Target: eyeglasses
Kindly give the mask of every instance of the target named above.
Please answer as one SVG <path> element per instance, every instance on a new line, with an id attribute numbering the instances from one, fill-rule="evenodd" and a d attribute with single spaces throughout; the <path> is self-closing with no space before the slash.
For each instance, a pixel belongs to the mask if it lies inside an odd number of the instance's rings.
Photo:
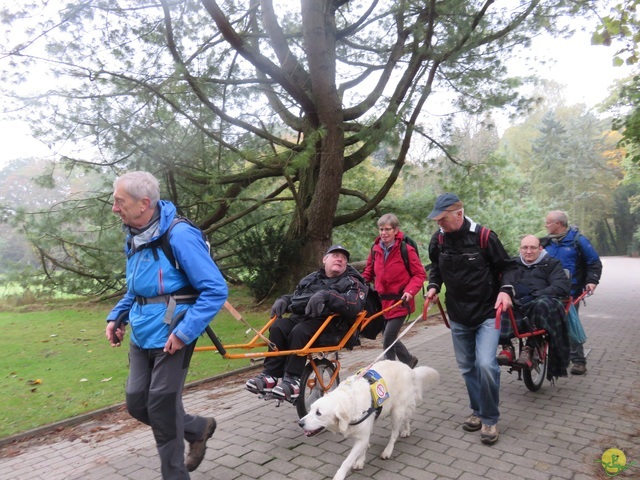
<path id="1" fill-rule="evenodd" d="M 391 227 L 380 227 L 379 230 L 381 232 L 389 232 L 395 230 L 395 228 Z"/>
<path id="2" fill-rule="evenodd" d="M 541 247 L 525 246 L 520 246 L 520 250 L 531 251 L 537 250 Z"/>

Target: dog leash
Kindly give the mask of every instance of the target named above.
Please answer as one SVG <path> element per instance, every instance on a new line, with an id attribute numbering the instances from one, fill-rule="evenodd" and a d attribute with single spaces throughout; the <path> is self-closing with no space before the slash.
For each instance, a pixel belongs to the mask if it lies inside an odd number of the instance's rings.
<path id="1" fill-rule="evenodd" d="M 403 330 L 399 336 L 380 354 L 366 367 L 362 369 L 354 376 L 354 380 L 361 378 L 366 375 L 366 374 L 377 361 L 385 355 L 388 350 L 392 348 L 395 344 L 397 342 L 422 318 L 422 314 L 419 314 L 417 318 Z M 374 413 L 377 420 L 382 410 L 382 406 L 378 406 L 376 407 L 372 397 L 372 404 L 370 408 L 364 412 L 362 417 L 355 421 L 350 422 L 349 425 L 357 425 L 363 422 Z M 371 381 L 368 377 L 367 379 L 371 384 Z"/>
<path id="2" fill-rule="evenodd" d="M 415 325 L 418 321 L 422 319 L 422 312 L 414 321 L 409 324 L 393 342 L 366 367 L 360 370 L 360 371 L 355 378 L 361 378 L 367 370 L 368 370 L 379 360 L 384 357 L 385 354 Z"/>

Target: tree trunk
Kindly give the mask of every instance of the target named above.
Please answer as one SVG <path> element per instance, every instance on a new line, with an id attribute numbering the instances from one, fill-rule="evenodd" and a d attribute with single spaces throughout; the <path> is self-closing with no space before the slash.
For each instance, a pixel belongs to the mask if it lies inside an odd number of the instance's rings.
<path id="1" fill-rule="evenodd" d="M 342 102 L 336 86 L 336 66 L 335 45 L 336 33 L 334 11 L 329 0 L 323 2 L 304 0 L 302 6 L 303 36 L 308 59 L 309 76 L 311 80 L 311 97 L 315 107 L 315 111 L 305 111 L 305 117 L 308 127 L 305 136 L 306 140 L 319 129 L 322 133 L 316 145 L 316 152 L 307 168 L 300 173 L 300 183 L 298 215 L 289 232 L 290 239 L 299 239 L 300 243 L 296 252 L 285 252 L 285 262 L 291 275 L 285 283 L 289 288 L 305 275 L 317 268 L 321 263 L 321 259 L 332 241 L 333 222 L 339 199 L 344 165 L 344 139 Z"/>

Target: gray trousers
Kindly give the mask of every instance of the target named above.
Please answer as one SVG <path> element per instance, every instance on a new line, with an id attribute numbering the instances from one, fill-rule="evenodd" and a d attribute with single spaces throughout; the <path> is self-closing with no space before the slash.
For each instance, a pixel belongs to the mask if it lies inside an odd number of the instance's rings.
<path id="1" fill-rule="evenodd" d="M 130 415 L 141 422 L 151 426 L 160 458 L 162 476 L 163 480 L 182 480 L 190 478 L 184 462 L 185 440 L 189 442 L 200 440 L 204 436 L 206 425 L 206 418 L 185 414 L 182 399 L 182 391 L 196 341 L 171 355 L 160 349 L 142 349 L 130 343 L 129 358 L 129 375 L 126 385 L 126 404 Z"/>
<path id="2" fill-rule="evenodd" d="M 385 349 L 394 342 L 398 336 L 400 330 L 405 321 L 406 317 L 396 317 L 398 318 L 386 319 L 385 324 L 383 343 L 383 348 Z M 398 341 L 385 355 L 386 360 L 395 360 L 396 356 L 402 363 L 409 364 L 412 356 L 402 342 Z"/>

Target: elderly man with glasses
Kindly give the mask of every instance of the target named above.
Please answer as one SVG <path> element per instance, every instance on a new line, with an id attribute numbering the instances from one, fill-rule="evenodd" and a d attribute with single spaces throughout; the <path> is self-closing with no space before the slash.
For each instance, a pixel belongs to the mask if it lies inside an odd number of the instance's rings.
<path id="1" fill-rule="evenodd" d="M 527 234 L 520 242 L 520 255 L 514 258 L 518 266 L 514 300 L 516 317 L 520 329 L 526 332 L 541 329 L 547 330 L 550 340 L 547 377 L 551 380 L 560 377 L 566 377 L 569 363 L 569 341 L 563 300 L 569 297 L 570 287 L 570 280 L 560 261 L 547 253 L 536 236 Z M 523 367 L 532 368 L 532 357 L 535 339 L 531 336 L 515 363 Z M 506 361 L 505 357 L 513 357 L 513 352 L 506 348 L 498 357 L 499 364 Z M 503 321 L 503 336 L 509 331 L 510 323 Z"/>

